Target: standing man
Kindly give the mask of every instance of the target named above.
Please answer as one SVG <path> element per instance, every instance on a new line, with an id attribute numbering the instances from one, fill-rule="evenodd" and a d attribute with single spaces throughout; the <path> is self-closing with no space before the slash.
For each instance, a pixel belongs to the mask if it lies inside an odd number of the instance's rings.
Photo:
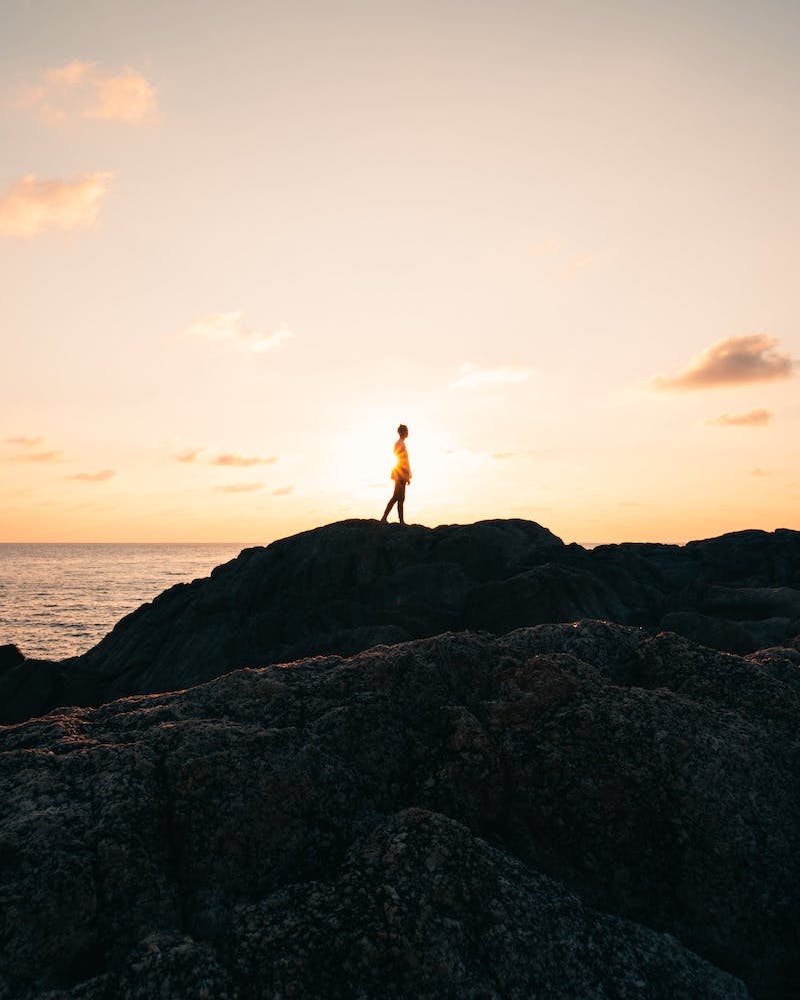
<path id="1" fill-rule="evenodd" d="M 398 439 L 394 445 L 395 463 L 391 476 L 395 484 L 394 492 L 386 507 L 381 522 L 386 524 L 389 513 L 396 502 L 397 504 L 400 524 L 404 524 L 404 503 L 406 486 L 411 480 L 411 471 L 405 441 L 408 435 L 408 427 L 402 423 L 398 428 Z"/>

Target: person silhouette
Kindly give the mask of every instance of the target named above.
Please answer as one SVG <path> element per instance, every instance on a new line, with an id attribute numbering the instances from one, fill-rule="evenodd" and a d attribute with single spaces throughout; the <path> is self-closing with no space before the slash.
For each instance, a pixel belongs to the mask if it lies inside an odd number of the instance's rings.
<path id="1" fill-rule="evenodd" d="M 400 424 L 397 430 L 399 439 L 394 443 L 395 464 L 391 473 L 391 477 L 395 484 L 393 495 L 388 502 L 380 523 L 386 523 L 389 513 L 396 502 L 397 504 L 400 524 L 404 525 L 404 503 L 406 487 L 412 476 L 405 441 L 409 433 L 406 425 Z"/>

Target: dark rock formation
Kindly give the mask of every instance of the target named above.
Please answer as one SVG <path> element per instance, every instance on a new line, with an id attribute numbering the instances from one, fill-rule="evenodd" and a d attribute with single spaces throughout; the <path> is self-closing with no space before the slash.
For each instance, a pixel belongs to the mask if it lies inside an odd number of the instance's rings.
<path id="1" fill-rule="evenodd" d="M 98 708 L 65 710 L 0 731 L 0 997 L 27 1000 L 110 1000 L 117 997 L 340 998 L 701 998 L 790 997 L 800 989 L 800 643 L 737 657 L 670 635 L 596 621 L 570 625 L 543 624 L 498 637 L 461 633 L 371 649 L 348 659 L 319 657 L 287 666 L 240 670 L 184 692 L 123 699 Z"/>
<path id="2" fill-rule="evenodd" d="M 373 521 L 344 521 L 242 552 L 237 559 L 216 569 L 208 579 L 177 585 L 121 621 L 103 641 L 83 656 L 57 664 L 28 660 L 0 673 L 0 722 L 13 722 L 68 704 L 92 705 L 125 695 L 183 688 L 239 667 L 265 665 L 321 653 L 352 654 L 378 643 L 393 643 L 470 627 L 499 634 L 518 627 L 590 617 L 655 628 L 664 627 L 716 648 L 741 654 L 788 641 L 800 628 L 800 532 L 744 531 L 684 546 L 623 544 L 589 550 L 565 544 L 541 526 L 522 520 L 502 520 L 435 528 L 387 526 Z"/>
<path id="3" fill-rule="evenodd" d="M 665 630 L 673 632 L 706 646 L 743 655 L 754 651 L 759 645 L 752 633 L 740 623 L 721 618 L 717 618 L 691 611 L 677 611 L 666 614 L 661 621 L 661 627 Z"/>
<path id="4" fill-rule="evenodd" d="M 24 661 L 25 657 L 15 644 L 7 644 L 5 645 L 0 645 L 0 671 L 17 666 Z"/>

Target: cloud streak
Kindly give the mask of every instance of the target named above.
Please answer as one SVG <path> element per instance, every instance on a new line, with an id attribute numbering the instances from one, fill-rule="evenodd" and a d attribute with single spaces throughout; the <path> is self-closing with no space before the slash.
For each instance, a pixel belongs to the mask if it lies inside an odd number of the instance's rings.
<path id="1" fill-rule="evenodd" d="M 793 374 L 795 363 L 791 357 L 776 350 L 778 340 L 765 334 L 740 335 L 719 340 L 691 361 L 685 369 L 673 376 L 656 376 L 650 383 L 657 389 L 682 390 L 701 389 L 744 384 L 786 378 Z"/>
<path id="2" fill-rule="evenodd" d="M 36 463 L 52 463 L 61 461 L 61 451 L 57 450 L 50 450 L 46 451 L 29 451 L 10 456 L 7 461 L 15 462 Z"/>
<path id="3" fill-rule="evenodd" d="M 33 174 L 26 175 L 13 183 L 0 198 L 0 235 L 14 237 L 32 237 L 49 230 L 89 229 L 93 227 L 97 219 L 102 201 L 113 177 L 112 172 L 98 171 L 79 175 L 69 180 L 54 179 L 41 181 Z"/>
<path id="4" fill-rule="evenodd" d="M 24 447 L 34 447 L 42 443 L 42 437 L 20 436 L 13 436 L 5 439 L 6 443 Z"/>
<path id="5" fill-rule="evenodd" d="M 231 311 L 218 313 L 197 319 L 187 328 L 186 333 L 189 337 L 216 342 L 233 343 L 244 349 L 257 353 L 261 353 L 276 348 L 293 335 L 287 327 L 283 326 L 271 331 L 258 330 L 248 325 L 243 319 L 241 311 Z"/>
<path id="6" fill-rule="evenodd" d="M 285 496 L 291 494 L 295 488 L 291 485 L 283 486 L 272 490 L 271 492 L 273 496 Z"/>
<path id="7" fill-rule="evenodd" d="M 764 409 L 757 409 L 739 414 L 723 414 L 706 422 L 708 426 L 731 427 L 763 427 L 769 424 L 773 416 L 771 411 Z"/>
<path id="8" fill-rule="evenodd" d="M 239 467 L 250 467 L 258 465 L 270 465 L 277 462 L 277 457 L 246 456 L 230 453 L 225 453 L 219 455 L 212 459 L 210 464 L 218 466 Z"/>
<path id="9" fill-rule="evenodd" d="M 519 384 L 529 379 L 530 373 L 529 368 L 511 366 L 492 368 L 480 368 L 467 363 L 461 366 L 458 377 L 450 384 L 452 389 L 472 389 L 498 385 Z"/>
<path id="10" fill-rule="evenodd" d="M 19 103 L 32 109 L 42 121 L 52 125 L 63 124 L 75 119 L 101 120 L 132 124 L 151 120 L 155 117 L 157 108 L 157 91 L 141 73 L 129 67 L 117 72 L 109 72 L 99 69 L 97 63 L 77 61 L 50 68 L 43 73 L 38 83 L 23 93 Z"/>
<path id="11" fill-rule="evenodd" d="M 259 482 L 244 482 L 225 485 L 220 485 L 215 487 L 215 492 L 230 493 L 244 493 L 257 491 L 263 489 L 263 484 Z"/>
<path id="12" fill-rule="evenodd" d="M 191 463 L 195 461 L 200 453 L 200 449 L 187 449 L 175 455 L 175 460 L 180 463 Z"/>
<path id="13" fill-rule="evenodd" d="M 70 475 L 66 477 L 69 480 L 87 482 L 104 482 L 113 478 L 116 474 L 115 470 L 109 469 L 105 469 L 94 473 L 82 472 Z"/>

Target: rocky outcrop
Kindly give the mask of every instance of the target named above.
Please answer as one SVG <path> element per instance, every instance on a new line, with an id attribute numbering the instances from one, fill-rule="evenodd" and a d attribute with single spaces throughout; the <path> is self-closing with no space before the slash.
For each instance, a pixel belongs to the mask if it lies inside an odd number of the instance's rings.
<path id="1" fill-rule="evenodd" d="M 91 705 L 129 694 L 165 691 L 203 682 L 238 667 L 265 665 L 323 653 L 352 654 L 378 643 L 393 643 L 468 628 L 500 634 L 519 627 L 591 617 L 653 628 L 666 628 L 713 647 L 742 654 L 785 642 L 800 632 L 800 533 L 745 531 L 683 546 L 622 544 L 589 550 L 565 544 L 541 525 L 521 520 L 500 520 L 435 528 L 388 526 L 372 521 L 344 521 L 242 552 L 238 558 L 216 569 L 208 579 L 177 585 L 121 621 L 103 641 L 83 656 L 57 664 L 28 660 L 0 672 L 0 722 L 13 722 L 68 704 Z"/>
<path id="2" fill-rule="evenodd" d="M 19 665 L 24 661 L 24 656 L 15 644 L 0 645 L 0 672 Z"/>
<path id="3" fill-rule="evenodd" d="M 800 989 L 800 805 L 796 781 L 800 762 L 800 644 L 734 657 L 665 633 L 599 622 L 525 628 L 500 637 L 461 633 L 371 649 L 349 658 L 325 655 L 284 666 L 239 670 L 184 692 L 127 698 L 92 709 L 66 709 L 0 732 L 0 998 L 94 1000 L 122 997 L 407 997 L 700 998 L 789 997 Z"/>

